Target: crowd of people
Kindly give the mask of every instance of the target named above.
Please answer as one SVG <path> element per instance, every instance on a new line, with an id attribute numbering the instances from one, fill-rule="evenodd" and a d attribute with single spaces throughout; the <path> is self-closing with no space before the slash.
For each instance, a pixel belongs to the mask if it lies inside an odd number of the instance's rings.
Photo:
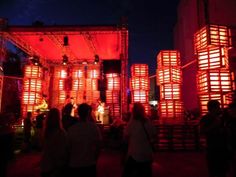
<path id="1" fill-rule="evenodd" d="M 32 113 L 29 111 L 24 119 L 24 146 L 23 151 L 28 152 L 32 147 L 31 127 L 35 127 L 35 135 L 37 139 L 36 147 L 42 152 L 40 169 L 41 168 L 41 177 L 61 177 L 65 176 L 96 177 L 96 166 L 100 152 L 102 140 L 102 133 L 96 121 L 96 115 L 92 106 L 85 103 L 79 105 L 75 105 L 72 98 L 64 107 L 61 112 L 56 108 L 49 109 L 47 113 L 38 113 L 36 117 L 35 123 L 32 123 Z M 208 113 L 201 118 L 199 123 L 200 127 L 200 133 L 205 136 L 207 144 L 206 151 L 206 157 L 209 173 L 209 177 L 226 177 L 229 171 L 236 177 L 236 102 L 230 103 L 227 109 L 221 109 L 218 101 L 214 100 L 210 100 L 207 105 L 208 109 Z M 128 122 L 125 122 L 119 119 L 115 119 L 111 125 L 111 132 L 116 136 L 121 136 L 126 145 L 124 165 L 122 177 L 152 177 L 152 166 L 154 149 L 152 144 L 155 144 L 157 133 L 156 128 L 153 124 L 151 119 L 146 116 L 144 106 L 140 103 L 134 103 Z M 1 165 L 0 176 L 4 177 L 6 172 L 7 161 L 12 158 L 11 149 L 14 137 L 14 131 L 12 128 L 9 116 L 0 115 L 1 126 L 0 133 L 1 142 L 5 142 L 0 151 L 2 153 L 0 161 Z"/>
<path id="2" fill-rule="evenodd" d="M 236 102 L 230 103 L 227 109 L 221 109 L 219 101 L 215 100 L 210 100 L 207 105 L 208 113 L 201 118 L 200 123 L 200 129 L 201 133 L 205 136 L 206 140 L 206 157 L 209 174 L 209 177 L 226 177 L 230 170 L 232 171 L 233 177 L 236 177 Z"/>

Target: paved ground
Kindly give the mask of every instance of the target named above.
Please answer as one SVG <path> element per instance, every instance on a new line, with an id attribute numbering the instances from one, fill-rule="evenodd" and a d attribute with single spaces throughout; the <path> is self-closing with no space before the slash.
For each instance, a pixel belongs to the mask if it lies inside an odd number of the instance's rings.
<path id="1" fill-rule="evenodd" d="M 203 152 L 159 152 L 155 154 L 155 161 L 153 164 L 153 176 L 156 177 L 207 177 L 207 171 Z M 40 173 L 39 167 L 40 153 L 36 152 L 24 154 L 17 154 L 16 159 L 9 164 L 8 177 L 39 177 L 39 171 Z M 118 150 L 104 149 L 100 157 L 98 164 L 98 177 L 120 177 L 122 170 L 121 158 L 121 154 Z"/>

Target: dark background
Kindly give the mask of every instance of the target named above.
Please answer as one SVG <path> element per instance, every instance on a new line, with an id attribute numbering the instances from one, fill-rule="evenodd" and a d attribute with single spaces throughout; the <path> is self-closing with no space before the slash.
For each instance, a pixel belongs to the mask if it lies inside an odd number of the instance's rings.
<path id="1" fill-rule="evenodd" d="M 156 57 L 159 51 L 163 49 L 173 49 L 173 29 L 176 22 L 176 17 L 177 7 L 179 0 L 110 0 L 0 0 L 0 17 L 7 18 L 10 25 L 30 25 L 36 21 L 42 21 L 46 25 L 51 25 L 55 24 L 60 25 L 94 25 L 119 24 L 122 16 L 128 17 L 127 18 L 129 33 L 129 65 L 136 63 L 148 63 L 150 70 L 150 74 L 155 74 L 156 66 Z"/>

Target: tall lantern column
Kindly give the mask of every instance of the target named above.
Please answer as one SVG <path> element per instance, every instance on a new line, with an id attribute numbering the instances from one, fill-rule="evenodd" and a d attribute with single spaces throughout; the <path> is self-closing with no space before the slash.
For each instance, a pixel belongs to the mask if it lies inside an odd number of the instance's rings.
<path id="1" fill-rule="evenodd" d="M 149 100 L 149 89 L 150 91 L 149 84 L 149 78 L 148 69 L 148 65 L 144 64 L 133 64 L 131 67 L 131 82 L 130 80 L 131 87 L 132 103 L 139 102 L 143 104 L 145 108 L 145 112 L 148 114 L 150 113 Z"/>
<path id="2" fill-rule="evenodd" d="M 22 115 L 25 116 L 27 112 L 32 112 L 36 111 L 36 107 L 39 103 L 42 96 L 42 68 L 38 66 L 32 65 L 26 65 L 24 69 L 23 91 L 22 98 Z"/>
<path id="3" fill-rule="evenodd" d="M 230 31 L 227 27 L 223 26 L 215 25 L 207 25 L 198 31 L 194 36 L 194 42 L 195 52 L 197 56 L 198 68 L 197 79 L 198 93 L 200 105 L 201 114 L 207 113 L 207 102 L 210 100 L 218 100 L 221 104 L 222 108 L 225 108 L 232 100 L 231 96 L 232 92 L 235 88 L 233 81 L 233 73 L 230 72 L 229 67 L 228 54 L 228 50 L 231 45 L 230 35 Z"/>
<path id="4" fill-rule="evenodd" d="M 180 54 L 178 51 L 174 50 L 163 50 L 158 54 L 157 59 L 158 66 L 157 69 L 157 85 L 160 85 L 160 94 L 159 113 L 161 121 L 167 121 L 165 120 L 176 121 L 182 121 L 183 119 L 183 103 L 181 97 L 181 88 L 182 84 L 180 58 Z"/>

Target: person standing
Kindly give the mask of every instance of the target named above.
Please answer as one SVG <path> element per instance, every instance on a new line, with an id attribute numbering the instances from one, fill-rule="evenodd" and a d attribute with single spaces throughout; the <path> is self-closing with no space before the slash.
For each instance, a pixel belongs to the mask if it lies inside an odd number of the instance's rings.
<path id="1" fill-rule="evenodd" d="M 231 165 L 232 173 L 233 177 L 236 177 L 236 102 L 232 102 L 234 103 L 229 104 L 228 109 L 228 115 L 229 117 L 227 126 L 229 127 L 230 136 L 229 136 L 232 154 Z"/>
<path id="2" fill-rule="evenodd" d="M 219 101 L 215 100 L 211 100 L 207 102 L 208 114 L 204 115 L 200 121 L 200 128 L 201 134 L 205 135 L 207 145 L 206 150 L 206 157 L 209 175 L 209 177 L 226 177 L 227 171 L 229 167 L 229 144 L 228 140 L 227 129 L 224 124 L 225 118 L 220 107 L 220 105 Z"/>
<path id="3" fill-rule="evenodd" d="M 32 121 L 31 122 L 32 116 L 32 112 L 27 112 L 27 115 L 25 119 L 24 120 L 24 147 L 23 151 L 26 152 L 28 152 L 30 150 L 31 144 L 31 135 Z"/>
<path id="4" fill-rule="evenodd" d="M 124 139 L 126 139 L 128 143 L 127 162 L 126 160 L 123 173 L 123 177 L 129 177 L 134 175 L 138 177 L 151 177 L 152 175 L 152 170 L 153 152 L 152 145 L 151 143 L 155 142 L 156 136 L 156 131 L 154 126 L 151 122 L 146 116 L 144 106 L 140 103 L 134 103 L 132 111 L 132 115 L 130 120 L 129 121 L 127 126 L 124 131 Z"/>
<path id="5" fill-rule="evenodd" d="M 90 120 L 91 118 L 91 108 L 88 104 L 84 103 L 80 105 L 79 104 L 78 110 L 79 118 L 78 123 L 69 128 L 68 133 L 68 142 L 69 162 L 70 176 L 77 177 L 77 176 L 84 177 L 96 177 L 96 164 L 98 159 L 100 148 L 101 138 L 101 134 L 95 122 Z"/>
<path id="6" fill-rule="evenodd" d="M 66 135 L 64 130 L 62 129 L 61 124 L 60 115 L 60 111 L 56 108 L 51 108 L 46 119 L 44 132 L 43 147 L 41 161 L 41 176 L 44 177 L 60 177 L 64 176 L 65 169 L 67 161 L 66 139 Z"/>

